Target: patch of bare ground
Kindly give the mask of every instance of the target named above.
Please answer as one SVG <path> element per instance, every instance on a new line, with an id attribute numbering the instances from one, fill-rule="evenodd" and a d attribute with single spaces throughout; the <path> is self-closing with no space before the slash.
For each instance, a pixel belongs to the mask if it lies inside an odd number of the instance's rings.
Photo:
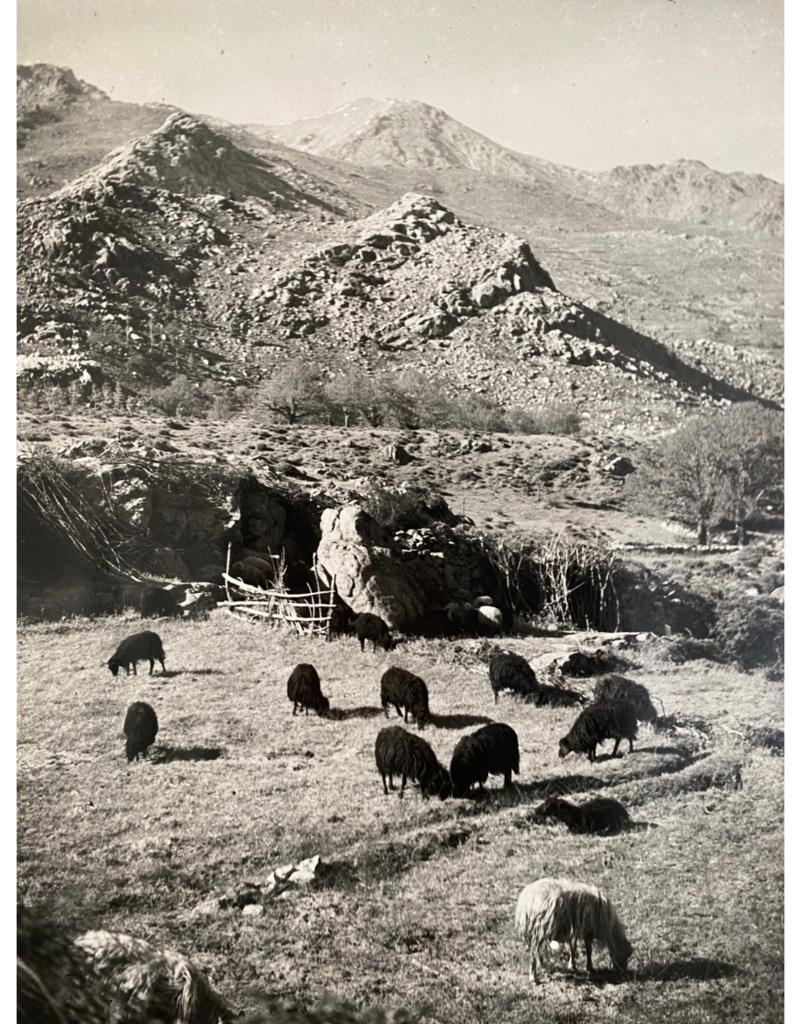
<path id="1" fill-rule="evenodd" d="M 558 741 L 574 719 L 575 710 L 538 708 L 505 695 L 494 705 L 485 667 L 466 646 L 440 641 L 407 641 L 390 654 L 360 653 L 353 639 L 329 643 L 286 635 L 216 612 L 207 623 L 156 622 L 167 654 L 167 673 L 113 678 L 103 664 L 121 637 L 140 628 L 133 616 L 21 626 L 18 646 L 19 898 L 48 906 L 72 929 L 108 926 L 190 953 L 238 1007 L 257 1010 L 259 993 L 308 1005 L 331 991 L 361 1007 L 378 1003 L 406 1009 L 412 1020 L 528 1022 L 535 1013 L 562 1022 L 621 1015 L 625 1020 L 765 1022 L 781 1018 L 782 759 L 749 738 L 748 727 L 782 727 L 781 685 L 702 660 L 679 666 L 661 660 L 656 648 L 635 653 L 637 667 L 627 670 L 662 703 L 667 732 L 642 726 L 633 754 L 611 760 L 607 746 L 596 762 L 558 756 Z M 379 676 L 389 664 L 401 664 L 428 681 L 434 721 L 423 733 L 445 764 L 459 738 L 486 718 L 509 723 L 520 735 L 521 773 L 507 792 L 492 778 L 484 795 L 467 800 L 422 800 L 415 788 L 385 797 L 373 760 L 374 735 L 385 722 L 379 711 Z M 542 875 L 566 876 L 598 884 L 611 894 L 636 950 L 630 978 L 616 984 L 600 954 L 596 976 L 571 976 L 558 964 L 541 990 L 530 987 L 522 944 L 513 931 L 513 906 L 522 885 Z M 274 867 L 319 853 L 333 868 L 317 888 L 284 892 L 254 918 L 230 908 L 200 916 L 194 909 L 212 894 L 264 879 Z M 616 836 L 576 835 L 532 817 L 539 800 L 557 791 L 576 801 L 607 795 L 627 805 L 634 825 Z M 336 714 L 329 719 L 292 715 L 285 689 L 288 673 L 301 660 L 314 663 Z M 144 762 L 125 765 L 121 727 L 127 705 L 138 698 L 154 705 L 161 725 L 154 750 Z M 516 638 L 510 644 L 533 660 L 589 641 L 576 636 Z"/>

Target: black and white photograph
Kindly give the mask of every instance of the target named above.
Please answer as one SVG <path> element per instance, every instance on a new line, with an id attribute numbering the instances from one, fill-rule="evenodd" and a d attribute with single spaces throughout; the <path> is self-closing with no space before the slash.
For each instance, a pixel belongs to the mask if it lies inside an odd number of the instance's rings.
<path id="1" fill-rule="evenodd" d="M 15 688 L 9 681 L 16 838 L 8 879 L 15 889 L 17 1024 L 633 1024 L 780 1024 L 784 1019 L 784 134 L 785 10 L 781 0 L 18 0 L 6 29 L 16 57 L 16 331 L 16 531 Z"/>

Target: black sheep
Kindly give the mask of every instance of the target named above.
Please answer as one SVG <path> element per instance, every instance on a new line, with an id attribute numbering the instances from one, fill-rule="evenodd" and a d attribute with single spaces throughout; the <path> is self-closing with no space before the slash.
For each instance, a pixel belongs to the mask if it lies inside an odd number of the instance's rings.
<path id="1" fill-rule="evenodd" d="M 361 613 L 356 616 L 354 623 L 354 631 L 363 653 L 365 640 L 371 641 L 374 651 L 380 647 L 387 651 L 393 649 L 395 645 L 386 622 L 380 617 L 371 613 Z"/>
<path id="2" fill-rule="evenodd" d="M 587 754 L 590 762 L 594 761 L 596 754 L 596 746 L 608 739 L 615 739 L 615 745 L 611 756 L 616 756 L 621 739 L 628 739 L 632 753 L 634 740 L 637 734 L 637 723 L 636 712 L 633 706 L 623 701 L 617 701 L 611 703 L 593 704 L 583 709 L 567 735 L 559 741 L 559 757 L 564 757 L 570 752 Z"/>
<path id="3" fill-rule="evenodd" d="M 658 717 L 657 711 L 652 703 L 649 692 L 645 686 L 623 676 L 614 674 L 606 676 L 596 682 L 594 692 L 594 703 L 606 703 L 619 700 L 625 701 L 633 706 L 639 721 L 652 722 Z"/>
<path id="4" fill-rule="evenodd" d="M 148 747 L 154 742 L 158 731 L 158 723 L 156 713 L 150 705 L 144 702 L 135 702 L 129 706 L 125 719 L 124 728 L 126 739 L 126 755 L 128 762 L 139 758 L 140 754 L 144 756 Z"/>
<path id="5" fill-rule="evenodd" d="M 450 770 L 454 795 L 463 796 L 469 792 L 475 782 L 482 788 L 490 773 L 504 775 L 504 786 L 509 787 L 512 783 L 512 772 L 519 775 L 519 747 L 517 735 L 510 726 L 500 723 L 491 723 L 458 740 L 452 756 Z"/>
<path id="6" fill-rule="evenodd" d="M 563 707 L 586 702 L 585 698 L 574 691 L 564 688 L 545 685 L 539 683 L 534 671 L 525 658 L 511 652 L 498 652 L 491 655 L 489 661 L 489 676 L 496 703 L 500 690 L 508 690 L 522 695 L 538 707 L 544 706 Z"/>
<path id="7" fill-rule="evenodd" d="M 388 717 L 388 706 L 393 705 L 399 715 L 403 714 L 404 721 L 408 721 L 408 714 L 411 712 L 419 728 L 423 728 L 430 718 L 427 686 L 421 678 L 400 667 L 390 667 L 381 677 L 381 706 Z"/>
<path id="8" fill-rule="evenodd" d="M 163 616 L 176 617 L 181 615 L 182 611 L 180 604 L 182 594 L 180 590 L 166 589 L 152 586 L 148 586 L 141 592 L 139 606 L 141 618 Z"/>
<path id="9" fill-rule="evenodd" d="M 525 699 L 532 702 L 538 707 L 548 706 L 553 707 L 568 707 L 588 703 L 587 698 L 577 692 L 564 687 L 540 684 L 532 695 Z"/>
<path id="10" fill-rule="evenodd" d="M 329 622 L 328 635 L 329 640 L 345 635 L 349 635 L 352 631 L 352 622 L 351 615 L 348 609 L 342 605 L 337 605 L 332 609 Z"/>
<path id="11" fill-rule="evenodd" d="M 267 589 L 269 585 L 269 578 L 267 573 L 260 569 L 242 560 L 237 562 L 230 566 L 229 576 L 240 581 L 246 585 L 262 589 Z"/>
<path id="12" fill-rule="evenodd" d="M 316 711 L 317 715 L 324 716 L 329 710 L 330 706 L 328 698 L 322 695 L 319 677 L 315 668 L 312 664 L 301 663 L 294 668 L 287 682 L 287 693 L 289 700 L 293 702 L 293 716 L 297 711 L 298 707 L 305 710 L 306 716 L 309 709 Z"/>
<path id="13" fill-rule="evenodd" d="M 161 664 L 162 671 L 165 671 L 165 656 L 161 639 L 155 632 L 145 631 L 126 637 L 119 645 L 113 656 L 109 660 L 107 664 L 112 673 L 116 677 L 121 666 L 126 669 L 126 674 L 130 675 L 133 667 L 133 674 L 137 675 L 136 666 L 137 662 L 147 660 L 150 664 L 149 675 L 153 674 L 155 660 Z"/>
<path id="14" fill-rule="evenodd" d="M 441 765 L 429 744 L 420 737 L 398 726 L 381 728 L 376 738 L 375 749 L 376 766 L 381 775 L 385 794 L 395 788 L 393 776 L 401 775 L 401 797 L 408 779 L 419 783 L 422 797 L 437 796 L 442 800 L 451 794 L 450 779 L 446 769 Z M 390 784 L 387 789 L 387 776 Z"/>
<path id="15" fill-rule="evenodd" d="M 491 655 L 489 662 L 489 676 L 496 703 L 498 699 L 498 695 L 501 690 L 508 690 L 525 695 L 534 695 L 539 686 L 535 673 L 525 658 L 510 652 L 499 652 Z"/>
<path id="16" fill-rule="evenodd" d="M 573 833 L 590 833 L 595 834 L 619 832 L 631 826 L 631 821 L 627 811 L 623 805 L 617 801 L 609 798 L 596 798 L 579 805 L 558 797 L 550 797 L 535 810 L 535 818 L 561 820 Z"/>

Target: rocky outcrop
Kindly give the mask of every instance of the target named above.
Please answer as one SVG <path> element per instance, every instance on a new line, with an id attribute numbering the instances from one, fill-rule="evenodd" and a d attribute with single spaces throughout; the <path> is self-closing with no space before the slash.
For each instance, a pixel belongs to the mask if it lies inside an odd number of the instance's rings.
<path id="1" fill-rule="evenodd" d="M 333 581 L 341 598 L 355 613 L 368 612 L 381 616 L 391 627 L 403 630 L 415 628 L 424 616 L 426 604 L 425 595 L 410 568 L 400 558 L 389 535 L 359 505 L 349 504 L 340 509 L 325 509 L 321 522 L 322 536 L 317 552 L 318 565 L 328 579 Z"/>

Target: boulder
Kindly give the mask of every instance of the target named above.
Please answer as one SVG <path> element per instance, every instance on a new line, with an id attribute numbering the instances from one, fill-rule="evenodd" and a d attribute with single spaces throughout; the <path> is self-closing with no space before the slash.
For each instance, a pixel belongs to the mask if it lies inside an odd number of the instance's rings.
<path id="1" fill-rule="evenodd" d="M 382 455 L 389 461 L 401 466 L 407 465 L 413 460 L 413 456 L 402 446 L 398 444 L 387 444 L 381 451 Z"/>
<path id="2" fill-rule="evenodd" d="M 477 610 L 477 614 L 483 631 L 491 633 L 498 633 L 502 632 L 503 626 L 503 615 L 500 609 L 496 607 L 488 605 L 482 605 Z"/>
<path id="3" fill-rule="evenodd" d="M 426 605 L 425 595 L 413 571 L 400 557 L 389 534 L 357 504 L 349 504 L 340 509 L 325 509 L 321 521 L 322 535 L 317 552 L 318 565 L 327 580 L 334 582 L 337 592 L 348 607 L 355 613 L 370 612 L 383 618 L 391 628 L 403 630 L 413 627 L 422 620 Z"/>
<path id="4" fill-rule="evenodd" d="M 605 469 L 609 474 L 615 477 L 622 478 L 635 471 L 635 467 L 631 461 L 625 457 L 619 457 L 614 458 L 606 464 Z"/>

